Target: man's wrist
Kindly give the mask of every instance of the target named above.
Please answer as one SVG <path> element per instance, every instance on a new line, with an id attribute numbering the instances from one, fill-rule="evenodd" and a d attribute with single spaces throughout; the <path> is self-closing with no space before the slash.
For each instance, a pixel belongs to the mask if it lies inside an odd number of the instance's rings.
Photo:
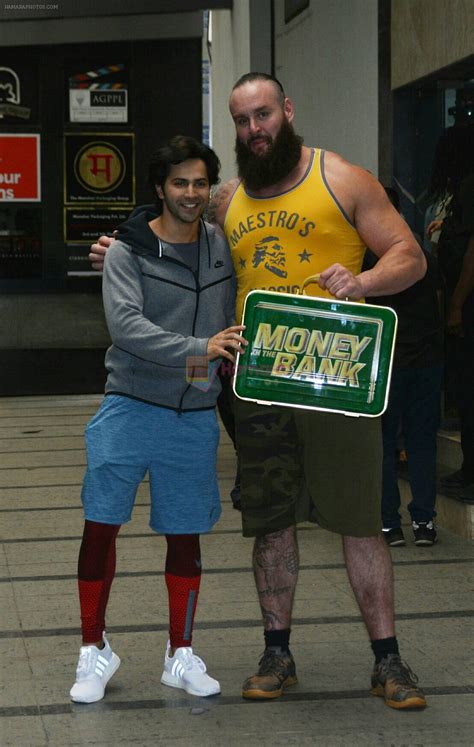
<path id="1" fill-rule="evenodd" d="M 370 271 L 365 271 L 360 273 L 356 278 L 360 287 L 360 298 L 364 298 L 370 294 Z"/>

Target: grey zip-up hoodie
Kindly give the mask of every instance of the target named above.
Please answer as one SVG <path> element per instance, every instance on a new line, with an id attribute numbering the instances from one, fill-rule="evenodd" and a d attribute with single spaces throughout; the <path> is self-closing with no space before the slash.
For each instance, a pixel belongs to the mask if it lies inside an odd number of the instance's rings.
<path id="1" fill-rule="evenodd" d="M 179 411 L 187 411 L 213 408 L 221 388 L 215 365 L 208 380 L 193 357 L 206 356 L 209 338 L 234 323 L 235 279 L 228 244 L 212 225 L 201 221 L 200 230 L 199 264 L 196 272 L 187 267 L 173 246 L 159 240 L 148 224 L 157 214 L 147 207 L 134 213 L 118 230 L 118 240 L 114 241 L 105 258 L 103 282 L 103 299 L 107 322 L 113 345 L 107 351 L 105 362 L 108 373 L 105 394 L 121 394 Z M 191 383 L 192 373 L 199 378 Z"/>

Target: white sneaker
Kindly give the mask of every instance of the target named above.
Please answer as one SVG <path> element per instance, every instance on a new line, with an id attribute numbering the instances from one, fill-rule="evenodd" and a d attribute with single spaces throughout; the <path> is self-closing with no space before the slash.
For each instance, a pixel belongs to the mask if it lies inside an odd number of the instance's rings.
<path id="1" fill-rule="evenodd" d="M 91 703 L 101 700 L 104 696 L 106 685 L 120 665 L 120 659 L 112 650 L 103 632 L 104 649 L 99 649 L 93 645 L 81 647 L 76 673 L 76 681 L 70 692 L 70 696 L 73 701 L 83 703 Z"/>
<path id="2" fill-rule="evenodd" d="M 169 657 L 169 641 L 167 647 L 164 662 L 164 670 L 161 679 L 161 683 L 171 687 L 180 688 L 193 695 L 206 697 L 220 693 L 220 685 L 218 681 L 210 677 L 206 672 L 206 666 L 200 657 L 194 654 L 191 647 L 181 647 L 176 650 L 173 657 Z"/>

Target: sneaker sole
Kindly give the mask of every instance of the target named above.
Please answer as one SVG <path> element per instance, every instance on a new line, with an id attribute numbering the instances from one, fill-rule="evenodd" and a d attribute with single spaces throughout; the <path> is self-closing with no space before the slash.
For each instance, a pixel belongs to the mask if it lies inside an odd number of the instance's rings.
<path id="1" fill-rule="evenodd" d="M 436 543 L 436 539 L 432 540 L 415 540 L 414 543 L 417 546 L 431 546 Z"/>
<path id="2" fill-rule="evenodd" d="M 106 677 L 105 674 L 102 681 L 104 689 L 104 692 L 99 697 L 91 698 L 73 696 L 70 692 L 70 697 L 71 701 L 79 703 L 88 704 L 92 703 L 97 702 L 103 699 L 105 695 L 105 689 L 108 683 L 112 677 L 118 669 L 121 663 L 120 659 L 114 652 L 111 659 L 112 667 Z"/>
<path id="3" fill-rule="evenodd" d="M 279 690 L 268 691 L 255 689 L 242 690 L 242 697 L 246 699 L 256 699 L 260 700 L 269 699 L 274 699 L 279 697 L 283 695 L 284 688 L 297 684 L 298 681 L 296 676 L 290 676 L 282 683 Z"/>
<path id="4" fill-rule="evenodd" d="M 397 701 L 386 699 L 384 689 L 381 685 L 371 690 L 372 695 L 385 698 L 385 704 L 389 707 L 399 710 L 420 709 L 427 707 L 427 701 L 422 697 L 415 697 L 402 701 Z"/>
<path id="5" fill-rule="evenodd" d="M 221 691 L 220 686 L 216 689 L 211 692 L 207 692 L 203 693 L 193 689 L 191 686 L 187 686 L 181 679 L 169 674 L 168 672 L 164 671 L 161 678 L 161 684 L 178 689 L 182 689 L 189 694 L 200 697 L 209 697 L 215 695 L 220 694 Z"/>
<path id="6" fill-rule="evenodd" d="M 388 547 L 392 547 L 405 546 L 406 544 L 406 540 L 396 540 L 391 542 L 387 542 Z"/>

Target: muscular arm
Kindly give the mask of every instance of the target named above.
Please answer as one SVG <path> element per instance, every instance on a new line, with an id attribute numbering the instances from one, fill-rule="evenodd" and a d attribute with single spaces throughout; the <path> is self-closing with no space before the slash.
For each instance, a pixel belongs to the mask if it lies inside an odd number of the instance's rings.
<path id="1" fill-rule="evenodd" d="M 367 179 L 363 178 L 354 214 L 356 228 L 366 244 L 380 259 L 373 269 L 363 273 L 359 276 L 365 296 L 386 295 L 397 293 L 412 285 L 423 277 L 426 271 L 426 263 L 421 249 L 406 223 L 391 204 L 380 184 L 367 173 Z"/>
<path id="2" fill-rule="evenodd" d="M 387 295 L 398 293 L 421 279 L 426 271 L 426 263 L 421 249 L 406 223 L 389 201 L 382 186 L 372 175 L 360 168 L 349 164 L 333 154 L 328 154 L 326 173 L 327 180 L 347 214 L 353 221 L 358 232 L 364 242 L 380 259 L 373 269 L 361 273 L 355 277 L 347 270 L 340 265 L 333 265 L 321 274 L 319 282 L 338 298 L 348 297 L 355 300 L 364 297 Z"/>

